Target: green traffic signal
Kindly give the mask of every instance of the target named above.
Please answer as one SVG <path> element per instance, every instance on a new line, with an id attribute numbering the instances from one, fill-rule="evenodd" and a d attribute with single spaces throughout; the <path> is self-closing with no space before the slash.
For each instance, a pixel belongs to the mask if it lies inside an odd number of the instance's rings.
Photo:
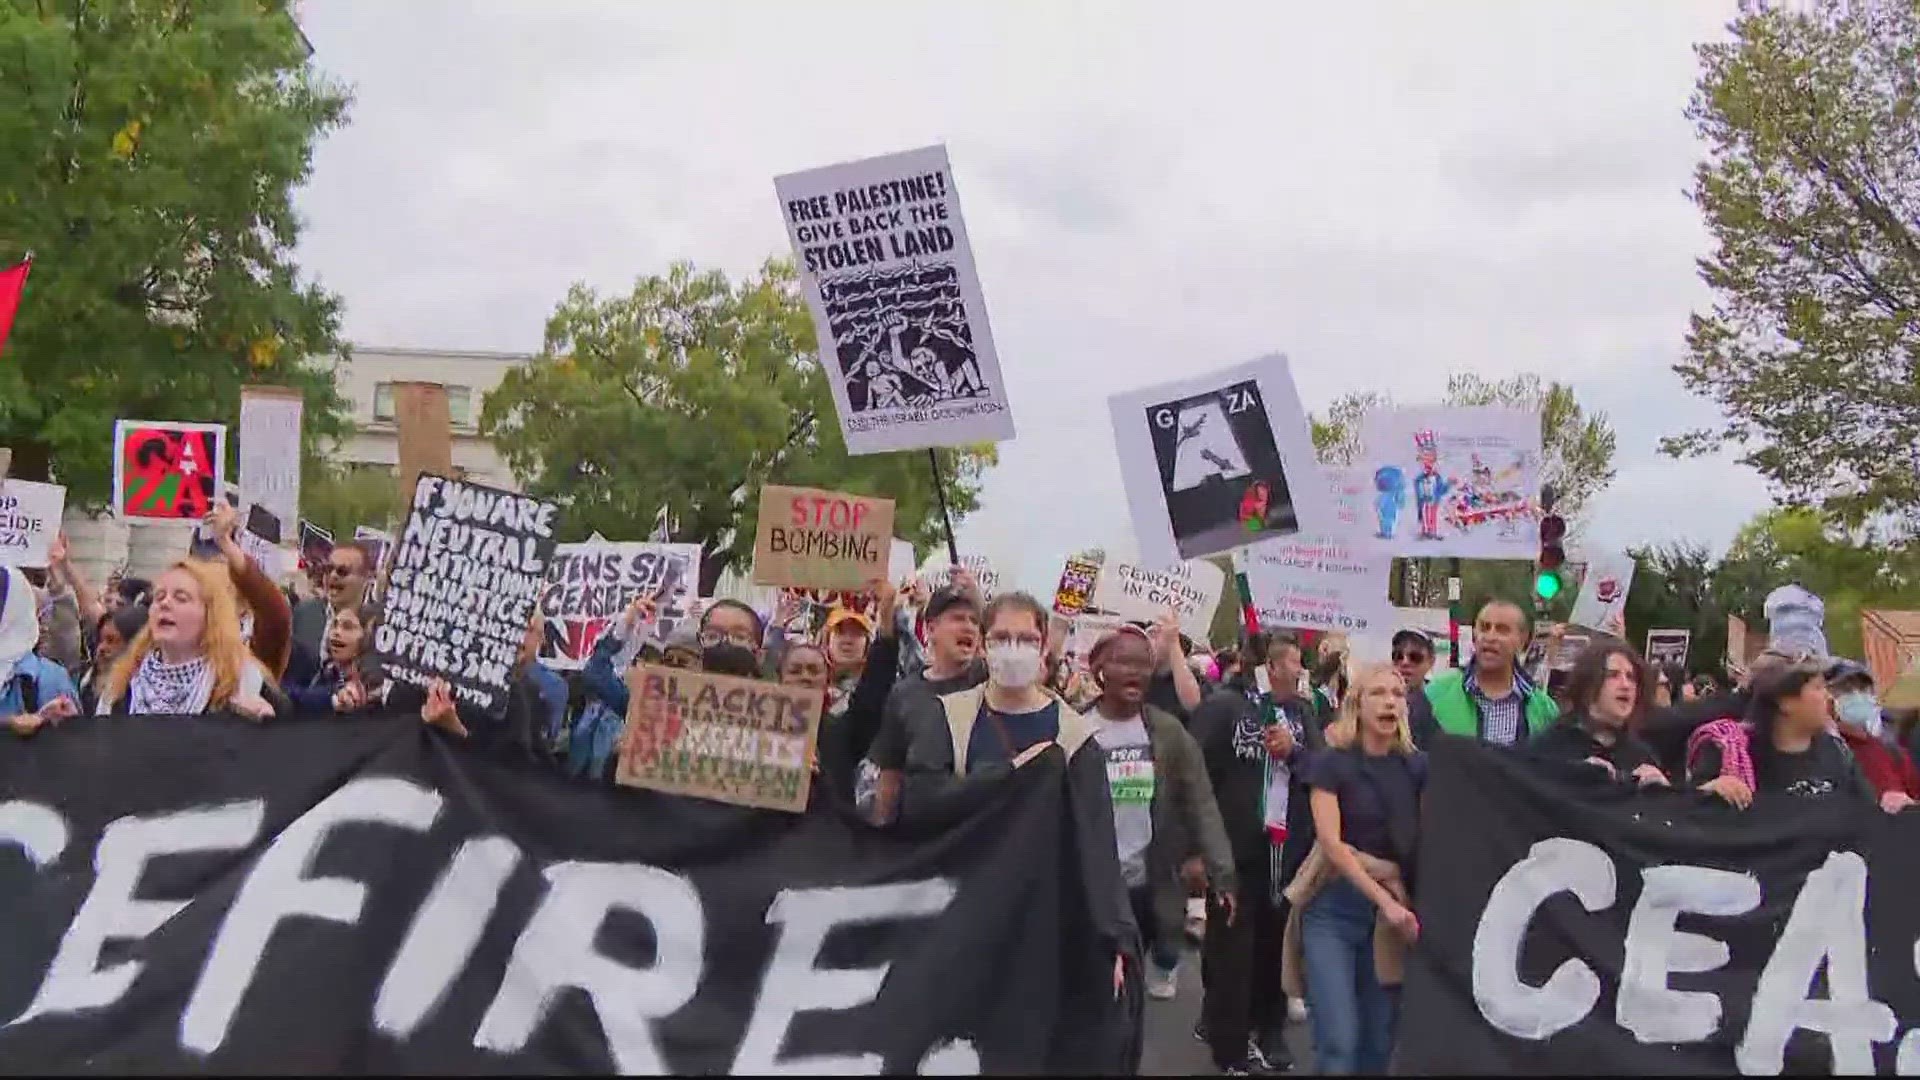
<path id="1" fill-rule="evenodd" d="M 1559 595 L 1563 586 L 1562 580 L 1557 572 L 1551 571 L 1541 571 L 1536 574 L 1533 587 L 1535 596 L 1549 602 Z"/>

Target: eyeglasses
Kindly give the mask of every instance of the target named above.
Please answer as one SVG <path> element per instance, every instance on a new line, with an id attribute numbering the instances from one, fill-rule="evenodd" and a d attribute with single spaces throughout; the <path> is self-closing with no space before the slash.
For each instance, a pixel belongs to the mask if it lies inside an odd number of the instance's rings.
<path id="1" fill-rule="evenodd" d="M 726 634 L 719 631 L 710 630 L 700 633 L 698 640 L 703 648 L 712 648 L 727 642 L 750 650 L 757 644 L 751 634 Z"/>
<path id="2" fill-rule="evenodd" d="M 1407 652 L 1395 651 L 1390 655 L 1393 662 L 1406 662 L 1419 663 L 1424 662 L 1429 658 L 1428 654 L 1419 651 Z"/>

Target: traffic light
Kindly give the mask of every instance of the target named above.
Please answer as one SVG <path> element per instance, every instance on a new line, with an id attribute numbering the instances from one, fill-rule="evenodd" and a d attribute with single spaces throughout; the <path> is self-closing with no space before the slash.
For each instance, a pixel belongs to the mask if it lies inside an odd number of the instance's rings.
<path id="1" fill-rule="evenodd" d="M 1539 525 L 1540 545 L 1533 593 L 1539 602 L 1550 602 L 1562 591 L 1563 583 L 1559 572 L 1565 561 L 1566 555 L 1563 544 L 1567 529 L 1564 519 L 1553 510 L 1558 495 L 1551 485 L 1544 485 L 1542 491 L 1541 504 L 1544 512 Z"/>

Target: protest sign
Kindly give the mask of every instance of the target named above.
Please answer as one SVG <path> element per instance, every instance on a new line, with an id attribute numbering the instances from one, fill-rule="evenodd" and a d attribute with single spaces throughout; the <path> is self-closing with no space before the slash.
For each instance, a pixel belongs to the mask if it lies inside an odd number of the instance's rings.
<path id="1" fill-rule="evenodd" d="M 1686 629 L 1649 629 L 1646 644 L 1646 659 L 1651 664 L 1662 667 L 1676 667 L 1685 670 L 1690 644 L 1691 631 Z M 1677 686 L 1674 694 L 1678 697 Z"/>
<path id="2" fill-rule="evenodd" d="M 890 499 L 813 489 L 768 485 L 761 490 L 753 568 L 755 584 L 853 589 L 888 574 L 891 551 L 894 505 Z"/>
<path id="3" fill-rule="evenodd" d="M 334 539 L 332 533 L 302 518 L 299 523 L 300 558 L 309 568 L 325 564 L 328 560 L 334 545 Z"/>
<path id="4" fill-rule="evenodd" d="M 824 701 L 820 691 L 748 679 L 643 664 L 627 673 L 630 702 L 615 778 L 618 783 L 674 794 L 696 796 L 736 805 L 800 813 L 806 809 L 814 750 Z"/>
<path id="5" fill-rule="evenodd" d="M 1084 663 L 1093 647 L 1102 637 L 1119 629 L 1127 621 L 1117 615 L 1082 613 L 1072 618 L 1070 631 L 1063 652 L 1077 662 Z"/>
<path id="6" fill-rule="evenodd" d="M 0 480 L 0 565 L 27 568 L 43 568 L 47 566 L 51 546 L 61 527 L 66 490 L 64 486 L 13 479 Z"/>
<path id="7" fill-rule="evenodd" d="M 1330 537 L 1334 539 L 1355 541 L 1368 537 L 1371 533 L 1372 515 L 1368 497 L 1371 493 L 1371 485 L 1360 469 L 1344 466 L 1330 466 L 1322 468 L 1327 480 L 1335 525 Z"/>
<path id="8" fill-rule="evenodd" d="M 916 564 L 915 551 L 911 542 L 896 538 L 891 541 L 889 553 L 888 574 L 889 581 L 897 586 L 913 577 Z"/>
<path id="9" fill-rule="evenodd" d="M 1169 606 L 1176 610 L 1182 631 L 1195 641 L 1205 641 L 1224 587 L 1225 573 L 1220 567 L 1204 560 L 1193 560 L 1167 570 L 1154 570 L 1128 563 L 1108 562 L 1101 570 L 1089 606 L 1131 621 L 1152 621 L 1161 617 Z"/>
<path id="10" fill-rule="evenodd" d="M 774 181 L 819 342 L 818 353 L 834 396 L 848 453 L 856 455 L 1012 439 L 1016 431 L 944 145 L 781 176 Z"/>
<path id="11" fill-rule="evenodd" d="M 382 530 L 363 525 L 355 527 L 354 538 L 355 542 L 362 542 L 371 548 L 376 571 L 385 568 L 394 546 L 394 536 Z"/>
<path id="12" fill-rule="evenodd" d="M 577 780 L 452 745 L 405 715 L 240 725 L 224 717 L 76 717 L 0 753 L 0 958 L 0 1071 L 23 1075 L 779 1075 L 1112 1075 L 1126 1041 L 1114 1011 L 1060 1006 L 1113 994 L 1071 829 L 1066 771 L 1038 762 L 955 828 L 912 834 L 879 831 L 833 811 L 791 816 Z"/>
<path id="13" fill-rule="evenodd" d="M 463 481 L 422 473 L 417 479 L 404 528 L 390 567 L 382 617 L 375 630 L 374 650 L 390 679 L 424 688 L 439 678 L 449 682 L 456 700 L 497 716 L 506 706 L 516 660 L 532 624 L 553 556 L 555 504 Z"/>
<path id="14" fill-rule="evenodd" d="M 971 573 L 984 598 L 990 599 L 1000 591 L 1003 581 L 995 562 L 988 554 L 974 552 L 961 553 L 960 565 Z M 945 588 L 950 584 L 952 564 L 945 546 L 937 546 L 922 563 L 916 575 L 931 591 Z"/>
<path id="15" fill-rule="evenodd" d="M 539 660 L 555 670 L 578 670 L 584 667 L 598 641 L 638 597 L 653 598 L 658 611 L 654 635 L 663 641 L 691 615 L 692 602 L 698 593 L 702 549 L 697 543 L 610 542 L 602 540 L 556 545 L 541 606 L 544 624 Z"/>
<path id="16" fill-rule="evenodd" d="M 121 518 L 176 521 L 200 519 L 211 510 L 220 493 L 225 469 L 225 425 L 199 423 L 117 420 L 114 435 L 114 510 Z"/>
<path id="17" fill-rule="evenodd" d="M 1057 587 L 1053 603 L 1053 612 L 1070 618 L 1080 614 L 1087 606 L 1098 581 L 1102 563 L 1087 557 L 1075 555 L 1067 559 Z"/>
<path id="18" fill-rule="evenodd" d="M 1591 558 L 1569 619 L 1573 625 L 1586 627 L 1617 638 L 1625 638 L 1625 607 L 1635 569 L 1634 559 L 1626 553 L 1610 553 Z"/>
<path id="19" fill-rule="evenodd" d="M 1392 557 L 1372 552 L 1366 542 L 1276 537 L 1237 551 L 1234 564 L 1245 576 L 1262 629 L 1298 629 L 1349 634 L 1364 633 L 1393 621 L 1386 587 Z"/>
<path id="20" fill-rule="evenodd" d="M 1824 798 L 1764 790 L 1742 811 L 1692 790 L 1651 787 L 1629 795 L 1582 762 L 1554 763 L 1464 739 L 1443 739 L 1432 746 L 1422 819 L 1447 825 L 1420 833 L 1420 866 L 1445 868 L 1419 877 L 1419 945 L 1408 953 L 1392 1071 L 1405 1075 L 1890 1075 L 1914 1068 L 1920 996 L 1914 965 L 1920 910 L 1911 899 L 1920 881 L 1920 813 L 1888 814 L 1839 790 Z"/>
<path id="21" fill-rule="evenodd" d="M 1348 638 L 1350 659 L 1355 663 L 1391 663 L 1392 637 L 1401 630 L 1416 630 L 1424 635 L 1434 650 L 1434 672 L 1450 669 L 1449 630 L 1449 611 L 1445 608 L 1414 608 L 1393 606 L 1388 609 L 1383 621 L 1364 631 L 1349 632 Z M 1462 627 L 1461 658 L 1463 665 L 1471 658 L 1471 633 L 1469 627 Z"/>
<path id="22" fill-rule="evenodd" d="M 1435 407 L 1378 411 L 1368 416 L 1362 428 L 1361 470 L 1371 477 L 1374 493 L 1371 521 L 1378 548 L 1393 555 L 1530 560 L 1538 553 L 1542 454 L 1541 423 L 1538 412 L 1489 406 L 1485 407 Z"/>
<path id="23" fill-rule="evenodd" d="M 303 397 L 299 390 L 283 387 L 247 386 L 242 388 L 239 418 L 237 480 L 257 504 L 266 508 L 281 522 L 297 521 L 300 490 Z"/>
<path id="24" fill-rule="evenodd" d="M 1285 356 L 1274 355 L 1202 375 L 1111 396 L 1109 401 L 1118 457 L 1143 566 L 1159 568 L 1221 552 L 1269 537 L 1296 533 L 1331 534 L 1338 527 L 1327 478 L 1314 455 L 1309 428 Z"/>

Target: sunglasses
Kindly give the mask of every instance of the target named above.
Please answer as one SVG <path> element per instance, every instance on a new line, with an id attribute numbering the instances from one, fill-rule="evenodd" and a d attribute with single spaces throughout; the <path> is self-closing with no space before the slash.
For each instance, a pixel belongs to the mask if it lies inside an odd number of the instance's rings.
<path id="1" fill-rule="evenodd" d="M 1428 653 L 1418 650 L 1410 652 L 1395 651 L 1391 655 L 1392 662 L 1411 662 L 1416 663 L 1425 662 L 1429 657 Z"/>

